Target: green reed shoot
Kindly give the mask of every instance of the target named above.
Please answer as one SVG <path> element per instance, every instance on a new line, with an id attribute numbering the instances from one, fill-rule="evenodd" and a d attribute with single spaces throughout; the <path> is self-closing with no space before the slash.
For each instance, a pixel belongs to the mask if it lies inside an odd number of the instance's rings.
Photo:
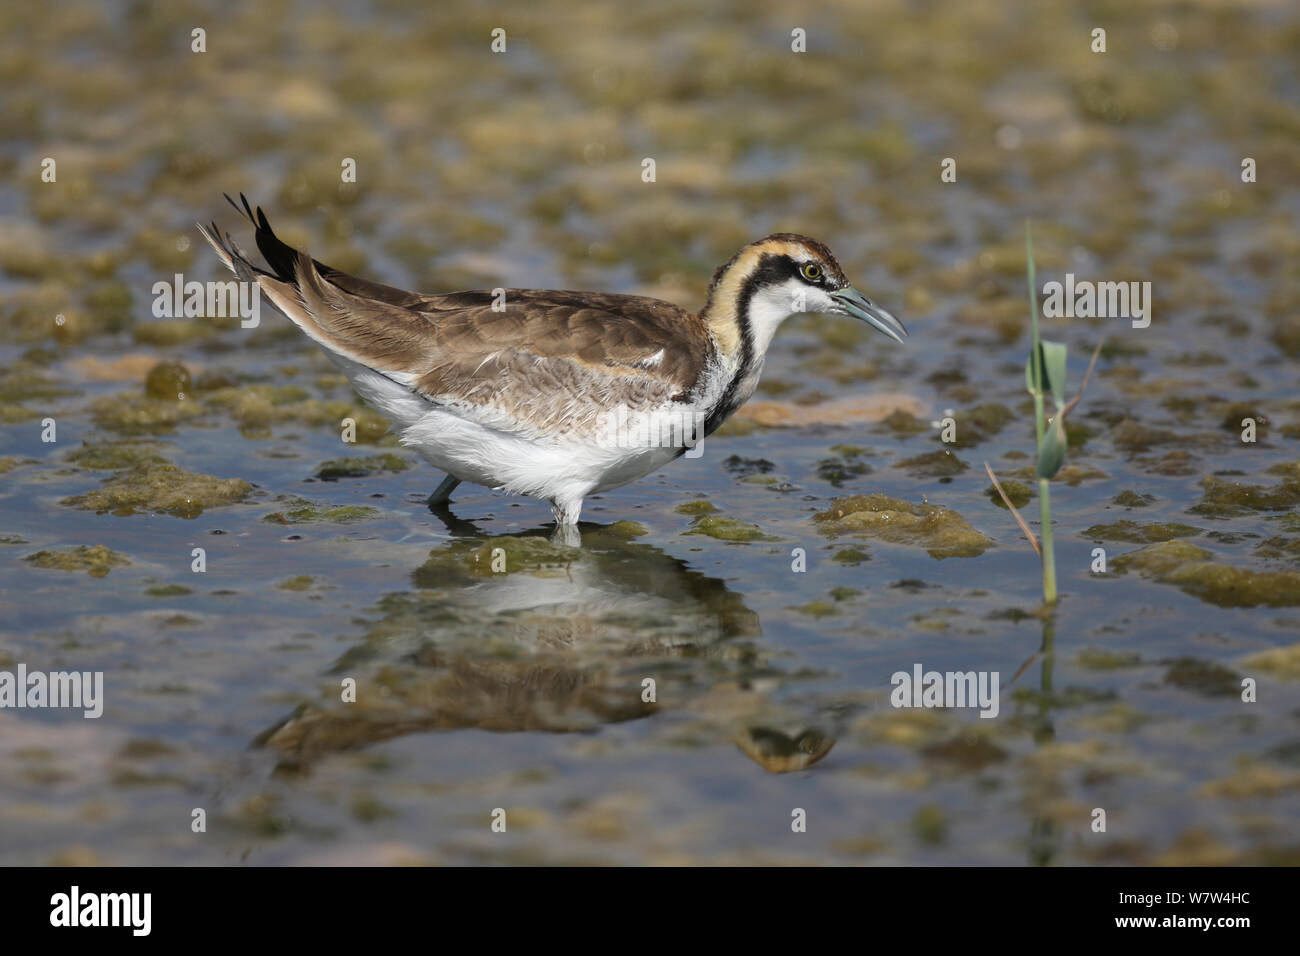
<path id="1" fill-rule="evenodd" d="M 1050 483 L 1062 466 L 1068 444 L 1064 427 L 1065 417 L 1081 400 L 1101 348 L 1100 341 L 1093 354 L 1078 395 L 1067 403 L 1064 397 L 1066 374 L 1067 346 L 1062 343 L 1041 340 L 1039 328 L 1039 308 L 1036 285 L 1036 272 L 1031 227 L 1026 223 L 1027 278 L 1032 336 L 1031 352 L 1026 367 L 1026 387 L 1034 400 L 1034 420 L 1037 451 L 1035 471 L 1039 497 L 1041 545 L 1007 497 L 991 468 L 985 463 L 986 469 L 997 491 L 1041 559 L 1044 603 L 1050 606 L 1057 602 L 1056 573 L 1051 518 Z M 1056 412 L 1050 419 L 1046 414 L 1046 400 L 1050 395 Z"/>

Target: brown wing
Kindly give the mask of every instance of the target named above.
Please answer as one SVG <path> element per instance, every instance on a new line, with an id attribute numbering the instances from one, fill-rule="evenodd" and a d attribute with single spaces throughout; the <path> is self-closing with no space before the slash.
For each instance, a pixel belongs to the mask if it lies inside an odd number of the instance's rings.
<path id="1" fill-rule="evenodd" d="M 473 371 L 489 357 L 514 352 L 536 359 L 563 360 L 592 371 L 613 375 L 645 377 L 685 393 L 697 382 L 708 356 L 710 341 L 702 323 L 693 314 L 661 300 L 637 296 L 560 291 L 507 289 L 500 300 L 490 292 L 466 292 L 428 298 L 422 310 L 434 327 L 440 355 L 436 367 L 423 376 L 422 384 L 433 393 L 441 380 L 479 374 Z"/>
<path id="2" fill-rule="evenodd" d="M 293 283 L 263 275 L 259 280 L 276 305 L 318 342 L 341 355 L 385 373 L 404 376 L 410 387 L 434 402 L 488 412 L 493 423 L 552 431 L 581 430 L 601 408 L 624 404 L 634 411 L 685 399 L 702 374 L 714 347 L 703 324 L 696 316 L 672 304 L 647 297 L 581 292 L 506 289 L 502 298 L 487 290 L 426 297 L 374 285 L 332 270 L 323 273 L 309 256 L 298 252 Z"/>
<path id="3" fill-rule="evenodd" d="M 200 229 L 228 267 L 243 279 L 256 281 L 278 308 L 327 350 L 391 376 L 434 402 L 485 412 L 494 422 L 553 431 L 579 426 L 594 404 L 647 408 L 687 397 L 715 352 L 713 340 L 698 317 L 669 303 L 645 297 L 559 291 L 505 290 L 503 304 L 489 291 L 424 296 L 349 275 L 315 260 L 278 239 L 263 212 L 241 195 L 241 205 L 226 199 L 254 225 L 256 242 L 272 271 L 259 270 L 218 227 Z"/>

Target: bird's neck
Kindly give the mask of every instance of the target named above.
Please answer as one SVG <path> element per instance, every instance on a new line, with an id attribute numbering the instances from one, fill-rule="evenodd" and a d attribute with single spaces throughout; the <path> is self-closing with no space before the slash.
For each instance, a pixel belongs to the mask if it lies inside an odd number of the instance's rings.
<path id="1" fill-rule="evenodd" d="M 758 290 L 745 274 L 731 275 L 739 270 L 731 269 L 714 286 L 700 317 L 713 340 L 720 367 L 719 374 L 724 383 L 709 417 L 706 433 L 711 432 L 754 393 L 763 367 L 765 356 L 776 330 L 789 313 L 785 298 Z"/>
<path id="2" fill-rule="evenodd" d="M 773 285 L 764 267 L 766 263 L 752 250 L 747 249 L 720 270 L 710 288 L 708 298 L 699 316 L 720 352 L 725 356 L 761 362 L 778 327 L 791 314 L 793 302 L 789 294 L 779 285 Z"/>

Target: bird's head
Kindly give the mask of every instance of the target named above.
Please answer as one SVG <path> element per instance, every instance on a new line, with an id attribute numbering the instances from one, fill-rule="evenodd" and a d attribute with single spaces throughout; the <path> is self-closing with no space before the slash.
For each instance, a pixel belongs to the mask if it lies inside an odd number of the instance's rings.
<path id="1" fill-rule="evenodd" d="M 772 235 L 747 245 L 715 272 L 703 315 L 723 350 L 738 352 L 747 346 L 755 357 L 762 357 L 780 323 L 793 314 L 804 312 L 849 316 L 869 324 L 900 343 L 908 333 L 900 322 L 849 283 L 831 251 L 816 239 L 785 233 Z"/>

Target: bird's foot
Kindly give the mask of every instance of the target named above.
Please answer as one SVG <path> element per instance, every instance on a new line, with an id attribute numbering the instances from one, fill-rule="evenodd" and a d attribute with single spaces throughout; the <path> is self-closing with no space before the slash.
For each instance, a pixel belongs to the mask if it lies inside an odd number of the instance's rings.
<path id="1" fill-rule="evenodd" d="M 556 526 L 550 541 L 568 547 L 579 547 L 581 543 L 581 536 L 578 530 L 577 525 L 582 507 L 582 498 L 559 500 L 554 499 L 550 502 Z"/>

